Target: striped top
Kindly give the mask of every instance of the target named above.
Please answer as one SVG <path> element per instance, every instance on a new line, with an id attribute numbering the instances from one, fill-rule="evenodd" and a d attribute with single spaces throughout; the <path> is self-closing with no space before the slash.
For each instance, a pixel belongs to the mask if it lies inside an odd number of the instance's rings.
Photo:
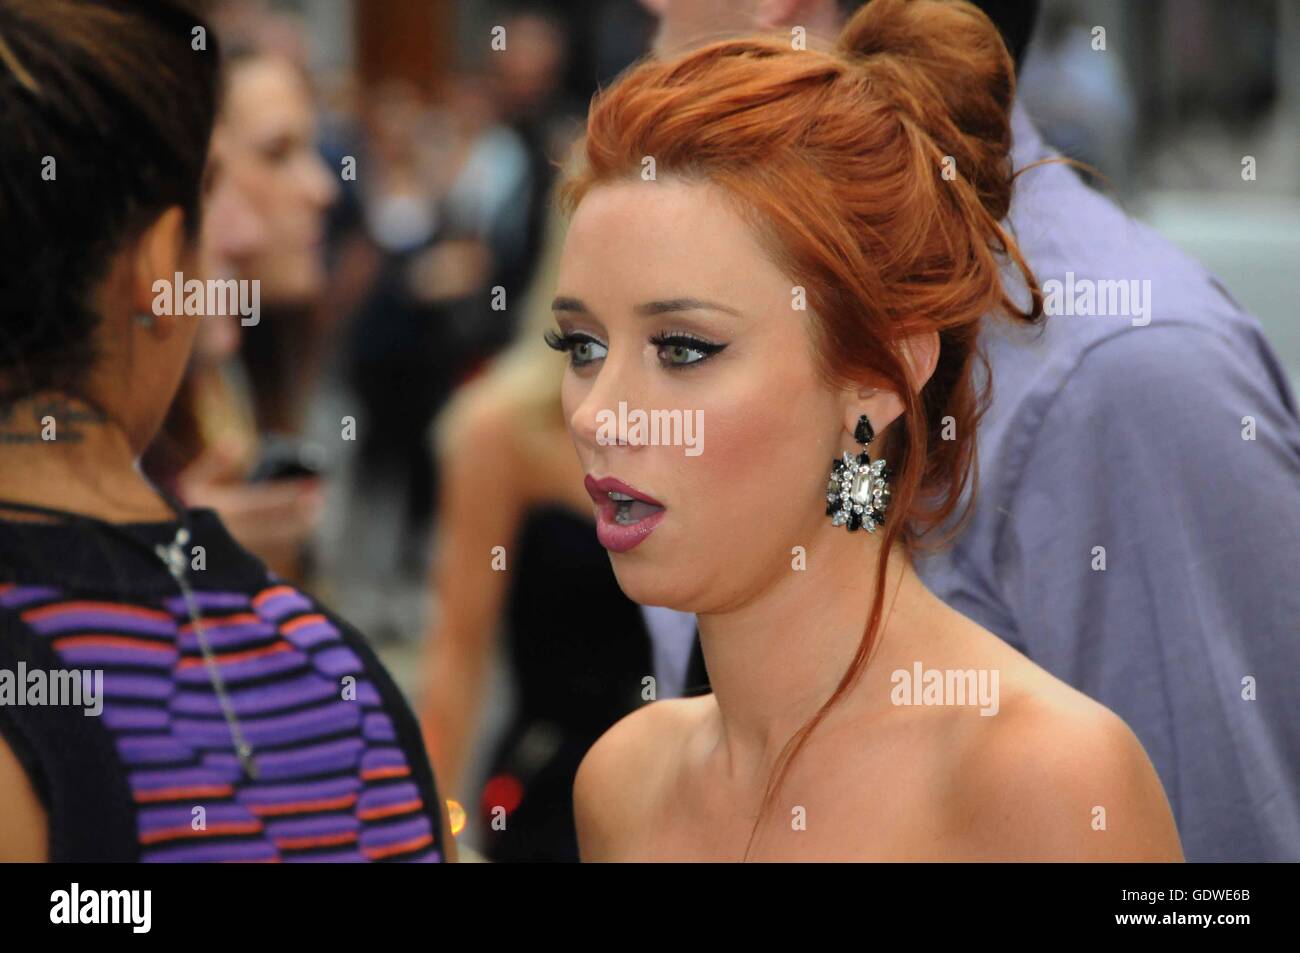
<path id="1" fill-rule="evenodd" d="M 50 814 L 52 859 L 131 859 L 145 861 L 440 861 L 443 851 L 437 795 L 414 717 L 361 637 L 297 589 L 271 578 L 263 566 L 234 543 L 211 510 L 191 512 L 191 544 L 207 566 L 189 573 L 206 635 L 258 771 L 255 781 L 244 775 L 183 598 L 164 567 L 148 549 L 80 525 L 0 521 L 0 663 L 0 669 L 102 671 L 103 712 L 97 717 L 78 707 L 0 705 L 0 729 L 27 769 Z M 84 804 L 71 810 L 96 810 L 101 835 L 85 819 L 66 815 L 72 793 L 59 787 L 101 784 L 100 809 Z M 144 544 L 171 541 L 179 523 L 121 525 Z"/>

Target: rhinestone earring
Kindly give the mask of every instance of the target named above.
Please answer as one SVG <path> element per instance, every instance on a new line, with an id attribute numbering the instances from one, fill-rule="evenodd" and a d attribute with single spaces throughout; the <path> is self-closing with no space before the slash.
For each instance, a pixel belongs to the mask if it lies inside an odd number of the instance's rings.
<path id="1" fill-rule="evenodd" d="M 827 487 L 827 514 L 834 526 L 846 525 L 850 533 L 864 526 L 869 533 L 884 524 L 884 513 L 890 491 L 886 483 L 888 476 L 884 459 L 871 461 L 866 448 L 875 437 L 874 431 L 867 416 L 862 414 L 855 428 L 854 437 L 865 448 L 855 457 L 846 450 L 840 459 L 832 460 L 832 470 Z"/>

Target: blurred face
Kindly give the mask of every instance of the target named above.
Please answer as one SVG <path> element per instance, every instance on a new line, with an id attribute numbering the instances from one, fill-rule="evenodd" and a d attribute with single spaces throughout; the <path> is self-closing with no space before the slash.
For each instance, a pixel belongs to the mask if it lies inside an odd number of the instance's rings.
<path id="1" fill-rule="evenodd" d="M 269 55 L 235 65 L 232 73 L 218 133 L 230 183 L 260 215 L 265 231 L 265 240 L 233 253 L 242 278 L 262 280 L 262 302 L 296 304 L 308 302 L 320 294 L 324 278 L 322 255 L 324 212 L 336 195 L 336 182 L 315 150 L 315 109 L 303 79 L 289 62 Z"/>
<path id="2" fill-rule="evenodd" d="M 642 0 L 642 5 L 658 18 L 659 24 L 653 43 L 655 54 L 663 56 L 727 37 L 786 28 L 796 25 L 804 27 L 810 34 L 829 38 L 838 33 L 843 21 L 836 0 Z"/>
<path id="3" fill-rule="evenodd" d="M 521 109 L 545 100 L 560 82 L 565 56 L 565 37 L 549 20 L 533 16 L 521 15 L 511 19 L 506 27 L 509 39 L 507 50 L 491 59 L 491 63 L 498 72 L 502 93 L 513 109 Z"/>
<path id="4" fill-rule="evenodd" d="M 204 278 L 226 279 L 240 276 L 240 264 L 266 252 L 269 238 L 266 220 L 229 174 L 228 144 L 226 135 L 219 128 L 214 134 L 209 157 L 209 184 L 204 203 L 204 211 L 199 244 L 200 267 Z M 208 315 L 200 322 L 193 358 L 200 365 L 219 366 L 238 350 L 240 325 L 238 316 Z"/>
<path id="5" fill-rule="evenodd" d="M 808 545 L 823 530 L 827 465 L 840 449 L 847 403 L 816 371 L 809 313 L 792 308 L 792 280 L 778 269 L 717 186 L 663 179 L 596 186 L 584 197 L 569 226 L 556 290 L 555 321 L 570 362 L 561 388 L 564 409 L 597 515 L 597 531 L 624 591 L 635 601 L 693 611 L 721 611 L 787 571 L 791 545 Z M 635 412 L 677 411 L 698 421 L 697 453 L 672 443 L 672 427 L 661 427 L 656 444 L 644 429 L 639 442 L 632 423 Z M 626 430 L 610 432 L 622 401 Z"/>
<path id="6" fill-rule="evenodd" d="M 735 34 L 750 32 L 762 28 L 759 20 L 761 0 L 642 0 L 644 6 L 658 17 L 659 27 L 654 39 L 655 52 L 661 55 Z"/>

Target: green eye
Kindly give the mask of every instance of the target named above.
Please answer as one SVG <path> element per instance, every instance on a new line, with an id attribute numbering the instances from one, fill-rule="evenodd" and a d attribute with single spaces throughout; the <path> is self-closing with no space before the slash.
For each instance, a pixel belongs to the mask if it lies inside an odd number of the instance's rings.
<path id="1" fill-rule="evenodd" d="M 666 349 L 668 362 L 674 364 L 691 364 L 703 359 L 704 355 L 703 351 L 683 345 L 673 345 Z"/>
<path id="2" fill-rule="evenodd" d="M 676 334 L 654 336 L 651 341 L 658 346 L 659 359 L 668 367 L 681 368 L 698 365 L 723 349 L 726 345 L 709 342 L 687 335 Z"/>
<path id="3" fill-rule="evenodd" d="M 570 366 L 581 367 L 601 359 L 607 354 L 607 347 L 588 335 L 577 333 L 560 334 L 548 329 L 544 335 L 545 341 L 552 349 L 570 353 Z"/>
<path id="4" fill-rule="evenodd" d="M 599 359 L 605 355 L 606 349 L 600 344 L 592 339 L 578 339 L 574 343 L 571 353 L 575 364 L 580 365 Z"/>

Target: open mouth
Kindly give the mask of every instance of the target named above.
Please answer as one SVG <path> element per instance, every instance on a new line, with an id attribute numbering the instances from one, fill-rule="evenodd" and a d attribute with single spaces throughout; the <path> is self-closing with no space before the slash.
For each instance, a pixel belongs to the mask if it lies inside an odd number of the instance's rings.
<path id="1" fill-rule="evenodd" d="M 607 497 L 616 504 L 612 520 L 619 525 L 632 525 L 657 512 L 661 512 L 665 507 L 644 501 L 622 493 L 610 491 Z"/>
<path id="2" fill-rule="evenodd" d="M 666 507 L 647 494 L 611 476 L 597 479 L 587 474 L 585 485 L 598 511 L 596 532 L 600 543 L 612 552 L 621 553 L 629 551 L 644 541 L 665 518 Z"/>

